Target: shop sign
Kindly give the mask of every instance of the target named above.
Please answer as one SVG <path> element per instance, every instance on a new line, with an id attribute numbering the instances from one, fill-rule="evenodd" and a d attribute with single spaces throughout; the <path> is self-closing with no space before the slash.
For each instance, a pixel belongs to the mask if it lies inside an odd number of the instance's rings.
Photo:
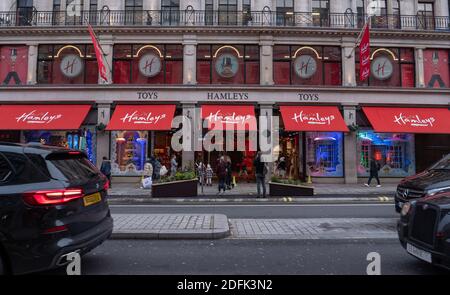
<path id="1" fill-rule="evenodd" d="M 158 98 L 158 92 L 156 91 L 139 91 L 141 92 L 137 92 L 138 99 L 141 100 L 157 100 Z"/>
<path id="2" fill-rule="evenodd" d="M 218 57 L 217 58 L 215 64 L 215 69 L 218 75 L 224 78 L 231 78 L 235 76 L 238 71 L 239 67 L 238 58 L 231 54 L 223 54 Z"/>
<path id="3" fill-rule="evenodd" d="M 315 58 L 310 55 L 302 55 L 297 57 L 294 63 L 294 68 L 296 73 L 299 77 L 303 79 L 307 79 L 311 77 L 316 73 L 317 69 L 317 64 Z"/>
<path id="4" fill-rule="evenodd" d="M 297 123 L 303 123 L 313 125 L 331 125 L 333 120 L 335 120 L 335 116 L 333 115 L 323 116 L 317 112 L 315 113 L 306 113 L 305 114 L 303 110 L 299 113 L 295 112 L 292 119 Z"/>
<path id="5" fill-rule="evenodd" d="M 82 73 L 83 69 L 83 62 L 81 58 L 77 55 L 73 54 L 69 54 L 71 55 L 64 56 L 61 61 L 60 68 L 61 71 L 64 76 L 68 78 L 74 78 L 78 76 Z"/>
<path id="6" fill-rule="evenodd" d="M 207 100 L 230 100 L 235 101 L 244 100 L 248 100 L 250 95 L 246 92 L 208 92 L 207 95 Z"/>
<path id="7" fill-rule="evenodd" d="M 51 123 L 51 122 L 62 118 L 62 114 L 54 114 L 47 112 L 41 113 L 37 113 L 36 109 L 31 111 L 32 112 L 24 113 L 18 117 L 16 117 L 17 123 L 21 123 L 19 122 L 30 124 L 47 124 Z"/>
<path id="8" fill-rule="evenodd" d="M 153 53 L 149 53 L 142 56 L 139 61 L 139 70 L 142 75 L 150 78 L 155 76 L 159 74 L 161 70 L 161 61 L 160 57 Z"/>
<path id="9" fill-rule="evenodd" d="M 213 113 L 211 112 L 206 118 L 210 123 L 211 124 L 230 124 L 234 125 L 239 124 L 243 125 L 247 122 L 253 118 L 253 116 L 246 114 L 248 115 L 240 115 L 235 113 L 237 112 L 233 112 L 228 114 L 223 114 L 221 109 L 220 111 L 220 109 Z"/>
<path id="10" fill-rule="evenodd" d="M 121 116 L 120 120 L 124 123 L 137 124 L 156 124 L 161 120 L 166 118 L 166 114 L 162 114 L 154 115 L 150 112 L 144 112 L 140 113 L 137 111 L 132 112 L 131 114 L 127 112 L 122 118 Z"/>
<path id="11" fill-rule="evenodd" d="M 319 101 L 320 99 L 320 95 L 317 93 L 298 93 L 298 96 L 299 100 L 304 101 Z"/>
<path id="12" fill-rule="evenodd" d="M 372 74 L 376 79 L 380 80 L 384 80 L 388 79 L 392 76 L 393 72 L 393 65 L 390 59 L 386 56 L 378 56 L 373 62 L 371 66 L 371 70 Z"/>
<path id="13" fill-rule="evenodd" d="M 394 122 L 400 125 L 408 125 L 412 127 L 433 127 L 433 125 L 436 120 L 433 116 L 427 117 L 422 117 L 419 115 L 405 115 L 401 113 L 397 115 L 394 115 Z"/>

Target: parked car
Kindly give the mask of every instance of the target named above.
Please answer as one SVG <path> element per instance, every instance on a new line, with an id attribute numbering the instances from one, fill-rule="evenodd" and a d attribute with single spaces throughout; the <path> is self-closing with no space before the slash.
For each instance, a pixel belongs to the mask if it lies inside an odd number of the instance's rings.
<path id="1" fill-rule="evenodd" d="M 434 265 L 450 269 L 450 193 L 446 192 L 405 203 L 401 212 L 401 217 L 397 224 L 398 235 L 401 243 L 408 253 L 422 260 Z"/>
<path id="2" fill-rule="evenodd" d="M 426 170 L 413 176 L 405 178 L 399 184 L 395 196 L 395 208 L 397 212 L 400 212 L 404 203 L 410 200 L 424 197 L 427 195 L 431 196 L 441 192 L 450 191 L 450 154 L 446 156 Z"/>
<path id="3" fill-rule="evenodd" d="M 113 224 L 107 200 L 108 179 L 87 159 L 85 154 L 79 151 L 38 145 L 28 145 L 5 143 L 0 143 L 0 273 L 22 274 L 55 268 L 67 264 L 67 254 L 77 252 L 83 255 L 105 241 L 112 234 Z"/>

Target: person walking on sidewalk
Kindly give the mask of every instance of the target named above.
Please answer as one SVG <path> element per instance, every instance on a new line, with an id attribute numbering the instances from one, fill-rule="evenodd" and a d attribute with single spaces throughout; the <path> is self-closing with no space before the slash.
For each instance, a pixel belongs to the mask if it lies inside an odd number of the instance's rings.
<path id="1" fill-rule="evenodd" d="M 109 182 L 109 186 L 111 189 L 111 162 L 107 157 L 103 157 L 101 165 L 100 170 L 107 178 Z"/>
<path id="2" fill-rule="evenodd" d="M 255 168 L 256 179 L 257 189 L 257 197 L 258 199 L 261 195 L 261 186 L 262 184 L 263 198 L 267 197 L 266 196 L 265 177 L 267 173 L 267 168 L 264 162 L 263 162 L 261 158 L 261 154 L 260 150 L 257 154 L 256 158 L 254 160 L 253 164 Z"/>
<path id="3" fill-rule="evenodd" d="M 381 187 L 380 181 L 379 179 L 378 172 L 380 169 L 381 168 L 379 163 L 378 163 L 374 157 L 372 157 L 370 161 L 369 170 L 370 168 L 370 175 L 368 181 L 369 182 L 364 185 L 368 187 L 369 187 L 372 179 L 375 178 L 377 181 L 377 187 Z"/>
<path id="4" fill-rule="evenodd" d="M 229 157 L 226 162 L 227 175 L 226 176 L 226 188 L 229 190 L 231 190 L 232 186 L 232 171 L 231 160 Z"/>
<path id="5" fill-rule="evenodd" d="M 217 170 L 216 172 L 218 177 L 219 183 L 218 185 L 219 195 L 221 192 L 222 189 L 224 193 L 225 191 L 225 183 L 227 175 L 227 170 L 225 161 L 223 156 L 222 156 L 217 166 Z"/>
<path id="6" fill-rule="evenodd" d="M 175 173 L 176 175 L 178 165 L 176 155 L 173 155 L 172 159 L 171 160 L 171 176 L 175 176 Z"/>
<path id="7" fill-rule="evenodd" d="M 207 164 L 206 173 L 206 185 L 208 186 L 212 186 L 212 183 L 213 171 L 210 164 Z"/>

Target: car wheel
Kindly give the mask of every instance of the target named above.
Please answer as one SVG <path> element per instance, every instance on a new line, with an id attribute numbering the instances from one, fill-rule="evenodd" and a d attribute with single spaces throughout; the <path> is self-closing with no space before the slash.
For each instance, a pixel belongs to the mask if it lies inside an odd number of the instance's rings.
<path id="1" fill-rule="evenodd" d="M 1 254 L 0 255 L 0 275 L 4 275 L 6 272 L 4 260 Z"/>

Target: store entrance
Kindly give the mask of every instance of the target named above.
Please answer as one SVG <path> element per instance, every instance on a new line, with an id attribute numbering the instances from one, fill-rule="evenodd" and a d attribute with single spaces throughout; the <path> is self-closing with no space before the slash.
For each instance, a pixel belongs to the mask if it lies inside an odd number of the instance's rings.
<path id="1" fill-rule="evenodd" d="M 420 172 L 426 169 L 439 160 L 444 156 L 450 153 L 450 135 L 446 134 L 416 134 L 415 139 L 416 161 L 416 171 Z"/>

